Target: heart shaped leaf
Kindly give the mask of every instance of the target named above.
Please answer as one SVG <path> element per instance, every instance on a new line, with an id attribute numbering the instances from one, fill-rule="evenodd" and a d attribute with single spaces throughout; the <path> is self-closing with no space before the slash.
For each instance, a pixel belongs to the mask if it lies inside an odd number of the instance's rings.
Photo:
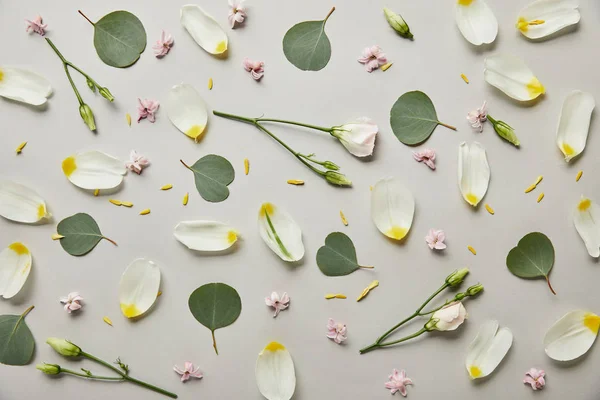
<path id="1" fill-rule="evenodd" d="M 226 187 L 235 179 L 235 172 L 230 162 L 226 159 L 218 155 L 210 154 L 196 161 L 191 167 L 180 160 L 183 165 L 194 173 L 195 183 L 198 192 L 204 199 L 210 202 L 221 202 L 228 198 L 230 190 Z"/>
<path id="2" fill-rule="evenodd" d="M 198 288 L 190 295 L 188 303 L 191 312 L 198 322 L 199 322 L 210 330 L 212 334 L 213 344 L 216 354 L 218 354 L 217 346 L 214 333 L 216 329 L 222 328 L 230 325 L 235 322 L 241 313 L 242 306 L 240 297 L 237 291 L 231 286 L 221 283 L 209 283 Z"/>
<path id="3" fill-rule="evenodd" d="M 31 306 L 21 315 L 4 315 L 0 316 L 0 363 L 8 365 L 25 365 L 29 363 L 33 355 L 35 345 L 34 338 L 24 319 L 29 312 L 35 307 Z"/>
<path id="4" fill-rule="evenodd" d="M 371 266 L 362 266 L 357 263 L 356 251 L 352 241 L 348 236 L 340 232 L 334 232 L 329 234 L 325 240 L 325 245 L 318 250 L 316 260 L 319 267 L 323 274 L 330 276 L 342 276 L 347 275 L 361 268 L 374 268 Z"/>
<path id="5" fill-rule="evenodd" d="M 66 252 L 74 256 L 80 256 L 88 253 L 103 239 L 107 240 L 116 245 L 116 242 L 102 235 L 99 227 L 95 220 L 90 215 L 83 213 L 79 213 L 64 219 L 57 225 L 57 231 L 60 237 L 60 241 L 61 245 Z"/>
<path id="6" fill-rule="evenodd" d="M 511 273 L 522 278 L 532 278 L 543 277 L 545 278 L 552 293 L 556 294 L 550 283 L 549 275 L 554 263 L 554 248 L 549 238 L 541 232 L 533 232 L 526 235 L 518 242 L 517 246 L 510 250 L 506 259 L 506 264 Z"/>

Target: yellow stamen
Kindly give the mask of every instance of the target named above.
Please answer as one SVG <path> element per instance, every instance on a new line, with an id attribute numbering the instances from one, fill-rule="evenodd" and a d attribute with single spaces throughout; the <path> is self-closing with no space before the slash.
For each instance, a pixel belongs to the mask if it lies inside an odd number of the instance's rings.
<path id="1" fill-rule="evenodd" d="M 288 184 L 295 185 L 304 185 L 304 181 L 302 180 L 291 179 L 287 181 Z"/>
<path id="2" fill-rule="evenodd" d="M 213 79 L 211 78 L 209 78 L 208 83 L 208 89 L 211 90 L 212 90 L 213 86 Z"/>
<path id="3" fill-rule="evenodd" d="M 596 315 L 592 313 L 586 313 L 584 317 L 584 325 L 589 329 L 595 334 L 597 335 L 600 328 L 600 316 Z"/>
<path id="4" fill-rule="evenodd" d="M 227 49 L 227 45 L 226 41 L 222 41 L 218 43 L 215 49 L 215 52 L 219 54 L 220 54 L 226 51 Z"/>
<path id="5" fill-rule="evenodd" d="M 583 172 L 581 169 L 577 174 L 576 177 L 576 182 L 577 182 L 581 179 Z"/>
<path id="6" fill-rule="evenodd" d="M 145 209 L 143 210 L 138 214 L 141 215 L 145 215 L 150 214 L 151 210 L 149 209 Z"/>
<path id="7" fill-rule="evenodd" d="M 185 133 L 187 136 L 193 139 L 198 143 L 199 139 L 204 131 L 205 127 L 203 126 L 198 125 L 194 125 L 188 129 Z"/>
<path id="8" fill-rule="evenodd" d="M 543 176 L 539 175 L 541 176 L 538 176 L 534 184 L 537 186 L 543 179 Z"/>
<path id="9" fill-rule="evenodd" d="M 364 289 L 360 296 L 356 299 L 357 302 L 362 300 L 362 299 L 368 295 L 371 290 L 379 286 L 379 281 L 377 280 L 375 280 L 369 284 L 367 288 Z"/>
<path id="10" fill-rule="evenodd" d="M 127 317 L 128 318 L 133 318 L 139 316 L 141 313 L 139 309 L 137 308 L 135 304 L 125 304 L 121 303 L 120 305 L 123 315 Z"/>
<path id="11" fill-rule="evenodd" d="M 275 209 L 275 206 L 271 203 L 266 202 L 268 203 L 263 203 L 259 212 L 259 216 L 264 217 L 265 217 L 266 214 L 271 215 L 272 215 Z"/>
<path id="12" fill-rule="evenodd" d="M 370 191 L 374 190 L 373 189 L 373 186 L 369 186 Z"/>
<path id="13" fill-rule="evenodd" d="M 469 84 L 469 80 L 465 74 L 462 74 L 460 75 L 462 79 L 463 79 L 465 83 Z"/>
<path id="14" fill-rule="evenodd" d="M 486 202 L 485 206 L 486 210 L 492 215 L 496 214 L 495 213 L 494 209 L 488 204 Z"/>
<path id="15" fill-rule="evenodd" d="M 587 198 L 585 198 L 581 200 L 578 205 L 578 210 L 582 212 L 587 211 L 591 205 L 591 200 Z"/>
<path id="16" fill-rule="evenodd" d="M 107 324 L 111 326 L 113 326 L 113 324 L 110 318 L 106 316 L 104 316 L 103 319 L 103 321 Z"/>
<path id="17" fill-rule="evenodd" d="M 133 206 L 133 203 L 125 201 L 122 201 L 121 204 L 122 206 L 129 207 L 129 208 Z"/>
<path id="18" fill-rule="evenodd" d="M 121 206 L 122 204 L 122 202 L 118 200 L 114 199 L 109 199 L 109 202 L 117 206 Z"/>
<path id="19" fill-rule="evenodd" d="M 246 157 L 244 160 L 244 167 L 245 175 L 248 175 L 249 171 L 249 166 L 250 168 L 249 161 Z"/>
<path id="20" fill-rule="evenodd" d="M 400 240 L 404 238 L 408 232 L 407 228 L 403 228 L 398 226 L 393 226 L 393 227 L 389 229 L 386 233 L 386 237 L 387 236 L 396 240 Z"/>
<path id="21" fill-rule="evenodd" d="M 126 115 L 126 120 L 128 125 L 131 126 L 131 116 L 128 112 Z"/>
<path id="22" fill-rule="evenodd" d="M 160 297 L 162 295 L 162 291 L 158 291 L 157 293 L 157 297 Z"/>
<path id="23" fill-rule="evenodd" d="M 528 193 L 532 191 L 537 187 L 535 186 L 537 185 L 533 184 L 531 185 L 525 189 L 525 193 Z"/>
<path id="24" fill-rule="evenodd" d="M 3 80 L 4 76 L 4 72 L 0 69 L 0 82 Z"/>
<path id="25" fill-rule="evenodd" d="M 77 166 L 75 160 L 75 158 L 71 156 L 64 159 L 62 163 L 62 169 L 64 174 L 68 177 L 76 170 Z"/>
<path id="26" fill-rule="evenodd" d="M 28 249 L 23 243 L 19 242 L 15 242 L 8 246 L 9 248 L 19 255 L 25 255 L 29 254 L 29 250 Z"/>
<path id="27" fill-rule="evenodd" d="M 54 240 L 58 240 L 64 238 L 64 236 L 57 233 L 53 234 L 52 234 L 51 238 Z"/>
<path id="28" fill-rule="evenodd" d="M 458 0 L 458 4 L 464 6 L 468 6 L 474 1 L 472 0 Z"/>
<path id="29" fill-rule="evenodd" d="M 340 215 L 342 222 L 345 226 L 348 226 L 348 222 L 343 212 L 340 209 Z"/>
<path id="30" fill-rule="evenodd" d="M 468 203 L 474 206 L 477 205 L 478 201 L 478 197 L 472 193 L 468 193 L 465 197 Z"/>
<path id="31" fill-rule="evenodd" d="M 470 252 L 474 255 L 478 254 L 477 253 L 475 249 L 471 246 L 469 246 L 467 247 Z"/>
<path id="32" fill-rule="evenodd" d="M 274 352 L 278 350 L 283 350 L 287 349 L 281 344 L 277 342 L 270 342 L 265 348 L 264 350 L 266 350 Z"/>
<path id="33" fill-rule="evenodd" d="M 227 240 L 229 244 L 232 244 L 237 241 L 238 235 L 237 237 L 237 232 L 230 230 L 227 234 Z"/>
<path id="34" fill-rule="evenodd" d="M 575 154 L 575 150 L 568 144 L 566 143 L 562 143 L 561 148 L 565 156 L 571 156 Z"/>
<path id="35" fill-rule="evenodd" d="M 387 63 L 382 66 L 381 67 L 382 71 L 386 71 L 394 64 L 392 63 Z"/>
<path id="36" fill-rule="evenodd" d="M 99 189 L 95 189 L 94 192 L 94 196 L 98 196 L 100 192 L 100 191 Z"/>
<path id="37" fill-rule="evenodd" d="M 16 149 L 16 154 L 21 154 L 22 151 L 27 144 L 27 142 L 22 142 Z"/>
<path id="38" fill-rule="evenodd" d="M 325 299 L 333 299 L 335 298 L 340 299 L 345 299 L 348 297 L 343 294 L 340 293 L 336 294 L 327 294 L 325 295 Z"/>
<path id="39" fill-rule="evenodd" d="M 469 371 L 470 375 L 472 378 L 476 378 L 481 376 L 482 372 L 480 368 L 476 366 L 470 366 Z"/>
<path id="40" fill-rule="evenodd" d="M 535 77 L 533 77 L 530 82 L 526 86 L 531 99 L 533 99 L 539 96 L 540 95 L 545 93 L 545 88 L 539 80 Z"/>
<path id="41" fill-rule="evenodd" d="M 46 209 L 44 204 L 40 204 L 38 207 L 37 211 L 37 215 L 38 219 L 44 218 L 45 217 L 47 213 L 46 214 Z"/>
<path id="42" fill-rule="evenodd" d="M 545 195 L 543 192 L 541 193 L 540 194 L 537 199 L 537 203 L 540 203 L 541 202 Z"/>
<path id="43" fill-rule="evenodd" d="M 182 202 L 184 206 L 188 204 L 189 197 L 189 193 L 186 192 L 186 193 L 183 198 L 183 201 Z"/>
<path id="44" fill-rule="evenodd" d="M 159 189 L 164 190 L 169 190 L 173 188 L 173 185 L 172 184 L 168 184 L 163 186 Z"/>

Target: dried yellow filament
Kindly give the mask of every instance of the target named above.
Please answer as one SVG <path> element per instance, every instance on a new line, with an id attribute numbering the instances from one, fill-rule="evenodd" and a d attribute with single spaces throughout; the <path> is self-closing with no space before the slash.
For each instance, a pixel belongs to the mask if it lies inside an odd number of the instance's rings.
<path id="1" fill-rule="evenodd" d="M 58 240 L 64 238 L 64 236 L 56 233 L 57 234 L 54 234 L 50 237 L 54 240 Z"/>
<path id="2" fill-rule="evenodd" d="M 392 65 L 392 63 L 387 63 L 385 64 L 381 67 L 382 71 L 387 71 Z"/>
<path id="3" fill-rule="evenodd" d="M 537 187 L 535 186 L 537 185 L 533 184 L 531 185 L 525 189 L 525 193 L 528 193 L 532 191 Z"/>
<path id="4" fill-rule="evenodd" d="M 21 154 L 22 151 L 27 144 L 27 142 L 22 142 L 16 149 L 16 154 Z"/>
<path id="5" fill-rule="evenodd" d="M 469 80 L 465 74 L 462 74 L 460 75 L 462 79 L 463 79 L 465 83 L 469 84 Z"/>
<path id="6" fill-rule="evenodd" d="M 468 250 L 474 255 L 478 254 L 477 253 L 475 249 L 471 246 L 468 246 Z"/>
<path id="7" fill-rule="evenodd" d="M 342 294 L 337 294 L 336 293 L 335 298 L 340 299 L 346 299 L 347 297 L 346 295 Z"/>
<path id="8" fill-rule="evenodd" d="M 495 213 L 494 209 L 488 204 L 486 202 L 485 206 L 486 210 L 492 215 L 496 214 Z"/>
<path id="9" fill-rule="evenodd" d="M 188 204 L 189 197 L 189 193 L 187 191 L 185 195 L 184 194 L 183 200 L 182 202 L 184 206 Z"/>
<path id="10" fill-rule="evenodd" d="M 173 188 L 173 185 L 172 184 L 168 184 L 163 186 L 159 189 L 164 190 L 169 190 Z"/>
<path id="11" fill-rule="evenodd" d="M 358 297 L 356 301 L 360 301 L 369 294 L 370 291 L 375 288 L 379 286 L 379 282 L 378 280 L 374 280 L 374 281 L 370 283 L 368 287 L 364 289 L 360 296 Z"/>
<path id="12" fill-rule="evenodd" d="M 128 125 L 131 126 L 131 116 L 128 112 L 126 115 L 126 120 Z"/>
<path id="13" fill-rule="evenodd" d="M 152 211 L 149 209 L 145 209 L 143 210 L 138 214 L 141 215 L 146 215 L 150 213 Z"/>
<path id="14" fill-rule="evenodd" d="M 122 204 L 122 202 L 118 200 L 114 199 L 109 199 L 109 202 L 117 206 L 121 206 Z"/>
<path id="15" fill-rule="evenodd" d="M 292 180 L 288 180 L 287 183 L 293 185 L 304 185 L 304 181 L 302 180 L 290 179 Z"/>
<path id="16" fill-rule="evenodd" d="M 103 321 L 107 324 L 111 326 L 113 326 L 113 324 L 110 318 L 106 316 L 104 316 L 103 319 Z"/>
<path id="17" fill-rule="evenodd" d="M 342 222 L 345 226 L 348 226 L 348 222 L 343 212 L 340 209 L 340 215 Z"/>
<path id="18" fill-rule="evenodd" d="M 538 196 L 537 201 L 537 203 L 540 203 L 544 197 L 545 196 L 543 192 Z"/>
<path id="19" fill-rule="evenodd" d="M 248 175 L 249 171 L 249 166 L 250 168 L 249 161 L 246 157 L 244 160 L 244 167 L 245 175 Z"/>
<path id="20" fill-rule="evenodd" d="M 122 204 L 120 205 L 127 207 L 132 207 L 133 205 L 133 203 L 124 201 L 120 203 Z"/>
<path id="21" fill-rule="evenodd" d="M 98 196 L 100 191 L 99 189 L 95 189 L 94 192 L 94 196 Z"/>
<path id="22" fill-rule="evenodd" d="M 373 280 L 375 281 L 371 282 L 367 288 L 367 289 L 371 290 L 379 286 L 379 281 L 377 280 Z"/>
<path id="23" fill-rule="evenodd" d="M 340 299 L 344 299 L 348 298 L 344 295 L 339 293 L 337 294 L 327 294 L 325 295 L 325 299 L 333 299 L 335 298 Z"/>
<path id="24" fill-rule="evenodd" d="M 541 176 L 538 176 L 535 183 L 533 184 L 536 186 L 543 180 L 543 176 L 539 175 Z"/>
<path id="25" fill-rule="evenodd" d="M 582 176 L 583 172 L 581 169 L 577 174 L 576 178 L 576 182 L 578 182 Z"/>
<path id="26" fill-rule="evenodd" d="M 209 78 L 208 83 L 208 89 L 211 90 L 212 90 L 213 86 L 213 79 L 211 78 Z"/>
<path id="27" fill-rule="evenodd" d="M 158 297 L 160 297 L 162 295 L 162 291 L 158 291 L 157 296 Z"/>

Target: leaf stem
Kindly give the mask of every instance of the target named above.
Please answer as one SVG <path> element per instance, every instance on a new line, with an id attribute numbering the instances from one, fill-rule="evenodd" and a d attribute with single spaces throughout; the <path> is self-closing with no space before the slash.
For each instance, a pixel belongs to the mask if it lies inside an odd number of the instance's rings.
<path id="1" fill-rule="evenodd" d="M 335 6 L 333 7 L 332 8 L 327 15 L 324 20 L 325 23 L 331 15 L 335 10 Z"/>
<path id="2" fill-rule="evenodd" d="M 188 166 L 184 161 L 180 159 L 180 161 L 187 169 L 192 170 L 191 167 Z"/>
<path id="3" fill-rule="evenodd" d="M 103 236 L 102 237 L 102 238 L 108 241 L 116 246 L 118 246 L 118 244 L 113 240 L 107 237 Z"/>
<path id="4" fill-rule="evenodd" d="M 78 10 L 78 13 L 82 15 L 88 22 L 94 26 L 95 26 L 95 23 L 90 20 L 81 10 Z"/>
<path id="5" fill-rule="evenodd" d="M 368 269 L 374 269 L 374 266 L 359 266 L 359 268 Z"/>
<path id="6" fill-rule="evenodd" d="M 439 121 L 437 121 L 439 125 L 441 125 L 452 130 L 457 131 L 457 128 L 451 125 L 449 125 Z"/>
<path id="7" fill-rule="evenodd" d="M 550 282 L 549 277 L 550 276 L 546 276 L 546 280 L 549 288 L 554 295 L 556 295 L 556 293 L 553 288 Z"/>
<path id="8" fill-rule="evenodd" d="M 218 350 L 216 342 L 214 330 L 212 331 L 211 331 L 213 343 L 213 346 L 217 355 L 219 354 L 218 351 Z"/>
<path id="9" fill-rule="evenodd" d="M 29 307 L 21 314 L 20 319 L 24 319 L 31 311 L 32 310 L 33 310 L 35 306 L 33 305 Z"/>

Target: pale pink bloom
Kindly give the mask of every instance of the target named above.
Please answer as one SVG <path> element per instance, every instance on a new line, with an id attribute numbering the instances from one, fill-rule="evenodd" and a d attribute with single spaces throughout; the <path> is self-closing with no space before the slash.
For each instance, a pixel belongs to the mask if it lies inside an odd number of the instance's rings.
<path id="1" fill-rule="evenodd" d="M 228 19 L 232 30 L 236 24 L 242 24 L 247 16 L 245 7 L 243 4 L 244 0 L 237 1 L 235 0 L 229 0 L 229 12 Z"/>
<path id="2" fill-rule="evenodd" d="M 43 24 L 42 21 L 42 17 L 38 15 L 33 20 L 33 21 L 26 19 L 25 18 L 26 26 L 26 32 L 34 32 L 42 36 L 46 35 L 45 34 L 45 29 L 47 28 L 47 24 Z"/>
<path id="3" fill-rule="evenodd" d="M 70 292 L 67 297 L 61 297 L 60 302 L 64 304 L 64 310 L 68 312 L 69 314 L 73 311 L 74 311 L 78 310 L 82 308 L 82 304 L 80 303 L 83 299 L 79 294 L 78 292 Z"/>
<path id="4" fill-rule="evenodd" d="M 430 168 L 430 169 L 435 170 L 436 168 L 435 162 L 436 156 L 435 150 L 427 148 L 417 151 L 413 151 L 413 156 L 416 161 L 422 162 Z"/>
<path id="5" fill-rule="evenodd" d="M 372 155 L 374 149 L 376 136 L 378 132 L 378 126 L 370 119 L 366 117 L 359 117 L 356 121 L 347 123 L 343 125 L 333 127 L 332 130 L 331 135 L 337 138 L 346 149 L 352 154 L 358 157 L 364 157 Z"/>
<path id="6" fill-rule="evenodd" d="M 130 155 L 130 161 L 126 163 L 126 167 L 139 175 L 142 172 L 143 168 L 147 167 L 150 163 L 149 159 L 133 150 L 131 150 Z"/>
<path id="7" fill-rule="evenodd" d="M 153 45 L 153 49 L 156 57 L 159 58 L 164 57 L 168 53 L 174 42 L 172 35 L 162 30 L 161 36 L 159 40 Z"/>
<path id="8" fill-rule="evenodd" d="M 332 339 L 338 344 L 340 344 L 347 339 L 347 328 L 345 324 L 338 323 L 331 318 L 329 318 L 327 326 L 328 331 L 326 336 L 331 339 Z"/>
<path id="9" fill-rule="evenodd" d="M 466 118 L 471 125 L 474 130 L 478 130 L 479 132 L 483 132 L 483 124 L 487 119 L 487 111 L 486 100 L 481 107 L 468 113 Z"/>
<path id="10" fill-rule="evenodd" d="M 445 234 L 443 230 L 430 229 L 425 239 L 430 249 L 441 250 L 446 249 L 446 244 L 444 243 L 445 239 Z"/>
<path id="11" fill-rule="evenodd" d="M 265 298 L 265 302 L 267 306 L 273 307 L 275 310 L 273 317 L 277 317 L 278 313 L 282 310 L 284 310 L 289 307 L 290 298 L 286 292 L 280 297 L 277 292 L 272 292 L 271 296 Z"/>
<path id="12" fill-rule="evenodd" d="M 250 72 L 253 79 L 257 81 L 258 81 L 263 77 L 264 73 L 264 62 L 260 61 L 253 61 L 248 58 L 244 58 L 243 62 L 243 66 L 246 71 Z"/>
<path id="13" fill-rule="evenodd" d="M 539 370 L 535 368 L 531 368 L 528 372 L 525 373 L 525 378 L 522 383 L 530 384 L 534 391 L 539 389 L 541 390 L 545 385 L 545 370 Z"/>
<path id="14" fill-rule="evenodd" d="M 456 329 L 464 322 L 467 317 L 467 311 L 461 302 L 457 301 L 444 306 L 433 314 L 430 320 L 426 325 L 427 330 L 452 331 Z"/>
<path id="15" fill-rule="evenodd" d="M 157 111 L 159 107 L 159 102 L 155 100 L 151 100 L 147 99 L 142 100 L 138 98 L 139 105 L 138 106 L 138 118 L 137 122 L 139 123 L 141 119 L 147 118 L 151 123 L 155 123 L 155 115 L 154 115 Z"/>
<path id="16" fill-rule="evenodd" d="M 194 365 L 190 362 L 185 361 L 184 366 L 184 370 L 180 369 L 176 364 L 173 368 L 175 372 L 181 375 L 181 382 L 185 382 L 186 381 L 191 377 L 198 378 L 202 378 L 203 374 L 199 371 L 199 367 L 195 368 L 194 369 Z"/>
<path id="17" fill-rule="evenodd" d="M 359 63 L 365 64 L 366 69 L 369 73 L 383 65 L 387 63 L 387 59 L 385 55 L 379 46 L 375 45 L 374 46 L 368 47 L 363 50 L 363 56 L 358 59 Z"/>
<path id="18" fill-rule="evenodd" d="M 392 375 L 389 376 L 389 381 L 385 383 L 385 387 L 391 391 L 391 394 L 395 394 L 396 392 L 400 392 L 402 396 L 406 397 L 407 393 L 406 386 L 408 385 L 412 385 L 413 383 L 411 379 L 406 377 L 405 369 L 400 371 L 400 372 L 396 369 L 394 369 Z"/>

